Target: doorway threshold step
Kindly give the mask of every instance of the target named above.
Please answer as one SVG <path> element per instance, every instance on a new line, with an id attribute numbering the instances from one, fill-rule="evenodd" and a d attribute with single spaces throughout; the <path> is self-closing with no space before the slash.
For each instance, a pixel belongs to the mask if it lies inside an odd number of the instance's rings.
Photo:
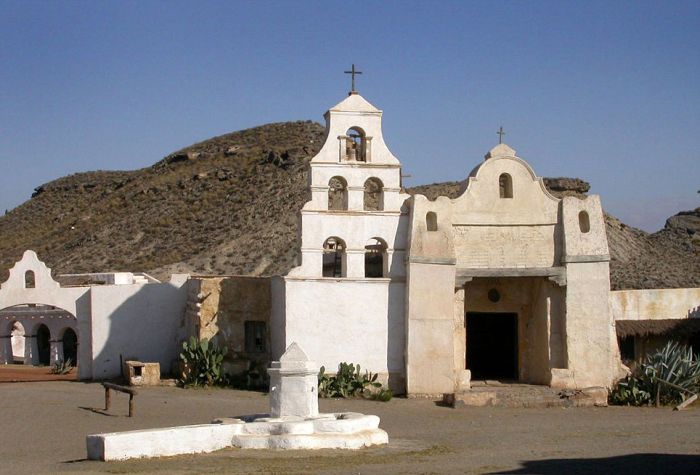
<path id="1" fill-rule="evenodd" d="M 455 408 L 462 407 L 498 407 L 521 408 L 572 407 L 580 407 L 607 406 L 607 389 L 600 387 L 594 387 L 577 390 L 567 389 L 556 389 L 546 386 L 519 384 L 506 384 L 502 383 L 492 384 L 475 384 L 471 389 L 456 393 L 444 394 L 443 403 Z"/>

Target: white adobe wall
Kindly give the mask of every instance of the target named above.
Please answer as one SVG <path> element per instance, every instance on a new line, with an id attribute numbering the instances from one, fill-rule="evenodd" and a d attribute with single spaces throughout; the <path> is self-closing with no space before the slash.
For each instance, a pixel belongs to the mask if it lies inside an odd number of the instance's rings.
<path id="1" fill-rule="evenodd" d="M 361 367 L 381 374 L 386 377 L 394 373 L 399 379 L 404 370 L 404 313 L 405 283 L 391 283 L 389 279 L 372 279 L 348 280 L 320 279 L 316 281 L 286 279 L 286 321 L 284 325 L 284 342 L 296 342 L 305 349 L 310 359 L 325 367 L 328 372 L 335 372 L 340 362 L 359 363 Z M 282 346 L 281 342 L 273 342 L 273 348 L 277 353 Z M 276 359 L 280 356 L 273 353 L 272 358 Z"/>
<path id="2" fill-rule="evenodd" d="M 615 320 L 640 320 L 700 318 L 700 288 L 686 288 L 682 289 L 657 289 L 610 291 L 610 308 Z"/>
<path id="3" fill-rule="evenodd" d="M 131 285 L 97 286 L 91 288 L 90 299 L 92 310 L 92 379 L 103 379 L 117 377 L 121 374 L 120 359 L 135 359 L 146 362 L 160 362 L 162 372 L 169 372 L 173 363 L 179 353 L 179 342 L 184 336 L 184 319 L 187 294 L 187 276 L 173 275 L 170 282 L 159 284 L 137 284 Z"/>

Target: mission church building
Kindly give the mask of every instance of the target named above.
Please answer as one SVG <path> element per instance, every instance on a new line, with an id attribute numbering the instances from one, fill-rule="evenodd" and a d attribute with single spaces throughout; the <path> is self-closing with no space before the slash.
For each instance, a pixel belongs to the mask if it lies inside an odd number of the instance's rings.
<path id="1" fill-rule="evenodd" d="M 119 377 L 125 371 L 121 361 L 158 363 L 163 373 L 178 372 L 181 343 L 191 337 L 212 339 L 229 349 L 225 369 L 230 375 L 270 365 L 295 341 L 330 374 L 344 361 L 375 373 L 396 393 L 412 395 L 451 395 L 478 400 L 480 388 L 470 391 L 473 381 L 506 381 L 573 389 L 611 386 L 624 375 L 624 363 L 635 364 L 670 338 L 697 345 L 700 309 L 700 288 L 610 291 L 609 254 L 603 214 L 599 196 L 555 198 L 529 165 L 506 144 L 498 143 L 470 173 L 458 198 L 439 197 L 434 200 L 402 192 L 400 162 L 389 150 L 382 137 L 382 112 L 352 89 L 350 95 L 326 113 L 326 140 L 318 154 L 310 160 L 309 199 L 300 212 L 300 262 L 284 277 L 172 275 L 168 282 L 129 272 L 53 275 L 31 249 L 9 271 L 8 280 L 0 284 L 0 365 L 16 363 L 52 365 L 70 359 L 78 363 L 77 378 L 99 380 Z M 658 332 L 648 339 L 649 329 Z"/>
<path id="2" fill-rule="evenodd" d="M 432 201 L 421 195 L 411 196 L 401 191 L 401 164 L 384 143 L 381 126 L 382 113 L 354 90 L 325 114 L 327 139 L 319 153 L 310 161 L 309 185 L 312 199 L 301 210 L 301 265 L 272 282 L 271 340 L 273 361 L 294 341 L 301 345 L 313 360 L 333 371 L 341 361 L 352 362 L 379 374 L 396 391 L 411 394 L 451 393 L 470 388 L 470 380 L 505 380 L 567 388 L 609 386 L 618 375 L 619 361 L 613 318 L 609 306 L 609 252 L 599 196 L 556 198 L 550 194 L 532 168 L 507 145 L 499 142 L 470 174 L 458 199 L 440 197 Z"/>

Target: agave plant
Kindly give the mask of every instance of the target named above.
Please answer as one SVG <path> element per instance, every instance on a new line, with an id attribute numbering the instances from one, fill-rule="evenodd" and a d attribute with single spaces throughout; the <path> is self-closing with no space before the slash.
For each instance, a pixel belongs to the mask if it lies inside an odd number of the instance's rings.
<path id="1" fill-rule="evenodd" d="M 650 392 L 655 398 L 658 393 L 658 401 L 663 404 L 668 404 L 682 402 L 690 394 L 697 394 L 700 390 L 700 361 L 697 355 L 693 354 L 692 348 L 675 342 L 669 342 L 666 346 L 657 352 L 647 357 L 646 362 L 642 365 L 643 379 L 647 380 L 650 387 Z"/>
<path id="2" fill-rule="evenodd" d="M 683 401 L 692 394 L 698 394 L 700 390 L 700 358 L 692 352 L 692 348 L 675 342 L 669 342 L 665 347 L 647 357 L 645 361 L 633 374 L 617 384 L 610 393 L 610 402 L 614 404 L 633 405 L 643 405 L 650 404 L 654 401 L 660 404 L 675 404 Z"/>
<path id="3" fill-rule="evenodd" d="M 50 370 L 50 374 L 64 375 L 70 373 L 73 368 L 73 364 L 71 358 L 67 358 L 66 360 L 60 360 L 56 362 Z"/>

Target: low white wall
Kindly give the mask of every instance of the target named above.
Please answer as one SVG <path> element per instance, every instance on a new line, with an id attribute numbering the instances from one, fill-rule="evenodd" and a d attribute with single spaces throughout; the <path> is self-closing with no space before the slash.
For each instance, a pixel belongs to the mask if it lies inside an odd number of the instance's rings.
<path id="1" fill-rule="evenodd" d="M 664 289 L 632 290 L 610 291 L 610 307 L 614 320 L 644 320 L 667 319 L 700 318 L 700 288 L 688 288 L 684 289 Z"/>
<path id="2" fill-rule="evenodd" d="M 310 359 L 330 372 L 335 372 L 340 362 L 359 363 L 362 368 L 377 373 L 403 373 L 405 340 L 404 305 L 405 284 L 401 282 L 391 282 L 387 279 L 337 280 L 328 279 L 306 280 L 296 280 L 287 278 L 286 283 L 286 320 L 283 335 L 285 347 L 296 341 L 307 353 Z M 277 342 L 277 349 L 281 346 L 273 337 L 273 347 Z M 273 314 L 278 313 L 280 309 L 273 309 Z M 273 324 L 277 321 L 273 315 Z M 274 327 L 273 332 L 280 331 Z"/>
<path id="3" fill-rule="evenodd" d="M 187 293 L 187 283 L 186 276 L 173 276 L 171 282 L 159 284 L 144 284 L 92 287 L 90 294 L 92 313 L 92 379 L 101 379 L 117 377 L 121 374 L 120 360 L 134 359 L 146 362 L 160 362 L 162 372 L 166 373 L 170 371 L 173 360 L 177 359 L 179 352 L 179 342 L 184 336 L 184 318 Z"/>

